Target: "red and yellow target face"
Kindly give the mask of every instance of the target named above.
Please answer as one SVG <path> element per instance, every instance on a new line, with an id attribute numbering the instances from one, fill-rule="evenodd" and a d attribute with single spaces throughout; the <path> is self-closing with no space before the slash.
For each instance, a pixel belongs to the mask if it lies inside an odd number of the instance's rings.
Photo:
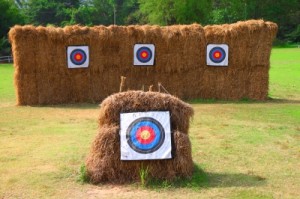
<path id="1" fill-rule="evenodd" d="M 153 142 L 153 141 L 155 137 L 155 133 L 152 128 L 151 128 L 147 126 L 142 126 L 144 127 L 139 128 L 136 135 L 136 139 L 142 144 L 148 144 L 152 142 Z"/>
<path id="2" fill-rule="evenodd" d="M 221 55 L 222 54 L 218 51 L 216 52 L 215 52 L 213 56 L 214 56 L 215 59 L 219 59 Z"/>
<path id="3" fill-rule="evenodd" d="M 77 53 L 75 56 L 75 60 L 77 61 L 81 61 L 83 57 L 81 54 Z"/>

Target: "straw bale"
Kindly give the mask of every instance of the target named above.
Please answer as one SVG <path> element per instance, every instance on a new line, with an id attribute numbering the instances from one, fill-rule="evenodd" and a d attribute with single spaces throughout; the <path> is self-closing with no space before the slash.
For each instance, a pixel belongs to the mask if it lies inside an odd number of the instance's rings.
<path id="1" fill-rule="evenodd" d="M 37 95 L 38 91 L 38 86 L 36 83 L 36 75 L 34 74 L 24 74 L 17 72 L 15 72 L 14 77 L 14 84 L 18 89 L 16 90 L 17 104 L 18 105 L 27 104 L 31 105 L 35 105 L 39 103 L 38 99 L 39 95 Z"/>
<path id="2" fill-rule="evenodd" d="M 189 126 L 189 118 L 193 116 L 193 111 L 192 107 L 188 104 L 171 95 L 155 92 L 131 91 L 123 92 L 112 95 L 107 98 L 101 103 L 101 107 L 98 121 L 100 126 L 113 124 L 116 125 L 120 123 L 120 113 L 133 112 L 143 111 L 166 110 L 170 110 L 171 116 L 171 128 L 187 134 Z M 188 119 L 182 119 L 186 117 Z"/>
<path id="3" fill-rule="evenodd" d="M 104 125 L 100 129 L 92 145 L 90 153 L 86 161 L 87 173 L 92 183 L 108 182 L 119 183 L 131 182 L 139 180 L 139 172 L 143 167 L 144 169 L 148 168 L 149 172 L 149 177 L 151 178 L 167 180 L 172 180 L 179 177 L 190 177 L 193 172 L 193 164 L 191 152 L 191 144 L 188 135 L 179 131 L 172 131 L 172 138 L 174 142 L 172 149 L 172 153 L 173 159 L 168 160 L 124 161 L 120 161 L 120 142 L 119 127 L 118 125 L 114 126 Z"/>
<path id="4" fill-rule="evenodd" d="M 250 21 L 238 22 L 234 24 L 229 24 L 208 26 L 204 26 L 205 36 L 208 44 L 212 43 L 217 44 L 226 43 L 229 47 L 229 66 L 223 69 L 211 69 L 214 70 L 218 70 L 203 76 L 207 85 L 212 85 L 214 89 L 214 93 L 210 93 L 209 90 L 205 90 L 205 97 L 221 99 L 238 99 L 247 98 L 259 100 L 263 100 L 267 98 L 268 88 L 268 72 L 270 65 L 269 59 L 271 51 L 272 43 L 277 31 L 277 25 L 271 22 L 265 22 L 262 20 L 248 20 Z M 217 74 L 220 81 L 216 81 L 211 77 Z M 254 76 L 252 71 L 256 71 Z"/>
<path id="5" fill-rule="evenodd" d="M 240 99 L 246 97 L 262 100 L 267 97 L 268 83 L 266 74 L 255 74 L 263 76 L 261 80 L 257 77 L 252 82 L 252 70 L 261 69 L 261 73 L 267 73 L 270 65 L 269 61 L 272 43 L 277 31 L 277 25 L 271 22 L 265 22 L 261 20 L 250 20 L 233 24 L 216 25 L 203 27 L 197 24 L 168 26 L 164 27 L 146 25 L 142 26 L 133 25 L 129 26 L 108 26 L 83 27 L 76 25 L 63 28 L 54 27 L 14 26 L 9 33 L 9 38 L 12 46 L 15 68 L 15 72 L 21 74 L 36 74 L 31 82 L 38 87 L 36 94 L 40 100 L 36 101 L 17 100 L 22 105 L 38 103 L 48 104 L 82 102 L 98 102 L 115 92 L 119 90 L 121 76 L 127 76 L 126 85 L 128 89 L 138 90 L 162 83 L 168 92 L 183 99 L 205 98 L 226 99 Z M 90 63 L 87 69 L 67 69 L 66 47 L 70 45 L 88 45 L 90 52 Z M 206 44 L 212 44 L 225 43 L 229 45 L 229 67 L 214 67 L 206 65 Z M 133 46 L 138 43 L 144 44 L 151 43 L 155 44 L 155 66 L 133 66 Z M 17 93 L 25 99 L 32 99 L 26 96 L 26 86 L 19 90 L 18 85 L 29 85 L 25 83 L 16 84 Z M 46 82 L 54 79 L 59 82 L 52 84 Z M 250 90 L 255 88 L 260 90 L 255 92 Z M 61 84 L 62 88 L 58 89 Z"/>
<path id="6" fill-rule="evenodd" d="M 110 96 L 104 100 L 100 106 L 100 112 L 99 123 L 100 127 L 97 135 L 92 144 L 91 150 L 86 161 L 87 173 L 92 183 L 106 182 L 121 183 L 130 182 L 139 180 L 139 171 L 142 169 L 148 169 L 150 178 L 170 180 L 180 177 L 190 177 L 193 172 L 193 164 L 191 150 L 191 144 L 188 135 L 188 124 L 190 119 L 193 114 L 193 110 L 191 106 L 173 96 L 166 94 L 151 92 L 131 91 L 119 93 Z M 119 133 L 120 129 L 120 113 L 126 112 L 147 111 L 165 111 L 170 110 L 171 121 L 172 159 L 166 160 L 120 161 L 120 137 Z"/>

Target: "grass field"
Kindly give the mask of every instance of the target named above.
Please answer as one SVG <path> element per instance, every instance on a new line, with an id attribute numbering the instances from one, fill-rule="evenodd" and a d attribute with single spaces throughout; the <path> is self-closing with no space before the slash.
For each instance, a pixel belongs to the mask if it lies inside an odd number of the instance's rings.
<path id="1" fill-rule="evenodd" d="M 273 49 L 271 59 L 270 82 L 270 100 L 264 102 L 242 101 L 238 102 L 204 101 L 192 102 L 195 113 L 191 126 L 190 133 L 192 144 L 194 161 L 198 168 L 192 180 L 188 182 L 184 181 L 177 184 L 172 184 L 165 182 L 158 184 L 151 184 L 145 188 L 138 184 L 128 185 L 92 185 L 80 182 L 80 168 L 84 161 L 97 130 L 97 118 L 99 110 L 98 106 L 90 104 L 55 106 L 33 107 L 24 106 L 20 107 L 15 106 L 15 98 L 13 84 L 13 67 L 9 65 L 0 65 L 0 198 L 135 198 L 139 197 L 150 198 L 292 198 L 300 198 L 300 49 Z"/>

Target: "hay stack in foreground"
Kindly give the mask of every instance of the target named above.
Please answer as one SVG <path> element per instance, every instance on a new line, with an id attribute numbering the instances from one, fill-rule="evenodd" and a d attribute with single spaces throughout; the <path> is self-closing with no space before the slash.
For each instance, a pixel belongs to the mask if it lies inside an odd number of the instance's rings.
<path id="1" fill-rule="evenodd" d="M 101 105 L 99 121 L 100 129 L 92 145 L 91 151 L 86 162 L 87 172 L 92 183 L 107 182 L 122 183 L 136 181 L 139 179 L 139 173 L 142 168 L 148 168 L 149 173 L 149 177 L 157 179 L 164 179 L 171 180 L 177 177 L 188 177 L 192 175 L 193 169 L 193 163 L 191 153 L 191 144 L 188 135 L 189 121 L 193 114 L 193 110 L 191 106 L 183 102 L 177 98 L 170 95 L 154 92 L 130 91 L 112 95 L 105 99 Z M 128 161 L 120 161 L 120 137 L 119 133 L 120 127 L 120 113 L 124 112 L 151 111 L 166 111 L 170 111 L 172 146 L 172 153 L 173 159 L 167 160 Z"/>

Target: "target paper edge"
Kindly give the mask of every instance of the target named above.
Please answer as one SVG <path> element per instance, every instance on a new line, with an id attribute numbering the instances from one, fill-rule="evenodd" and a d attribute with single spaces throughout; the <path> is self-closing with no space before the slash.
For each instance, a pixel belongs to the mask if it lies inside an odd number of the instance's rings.
<path id="1" fill-rule="evenodd" d="M 120 160 L 146 160 L 167 159 L 172 159 L 171 151 L 172 147 L 171 146 L 171 134 L 170 119 L 170 115 L 169 111 L 150 111 L 148 112 L 144 112 L 122 113 L 120 115 L 120 149 L 121 155 Z M 130 146 L 126 136 L 128 128 L 133 122 L 140 118 L 152 118 L 157 121 L 163 126 L 164 130 L 164 141 L 160 147 L 156 150 L 152 152 L 148 153 L 140 153 L 136 151 Z"/>
<path id="2" fill-rule="evenodd" d="M 133 65 L 136 66 L 152 66 L 154 65 L 155 55 L 155 45 L 153 44 L 135 44 L 134 47 L 133 54 L 134 52 L 133 57 Z M 137 57 L 137 51 L 141 48 L 143 47 L 146 47 L 150 49 L 152 53 L 152 56 L 150 60 L 149 61 L 144 63 L 145 62 L 139 61 L 139 59 Z"/>
<path id="3" fill-rule="evenodd" d="M 67 46 L 67 62 L 68 68 L 88 68 L 89 64 L 89 46 L 81 45 L 76 46 L 72 45 L 74 46 Z M 70 57 L 72 52 L 77 49 L 81 50 L 85 53 L 86 57 L 84 63 L 80 64 L 76 64 L 72 62 L 71 57 Z"/>
<path id="4" fill-rule="evenodd" d="M 206 50 L 206 64 L 209 66 L 228 66 L 229 49 L 229 46 L 226 44 L 208 44 Z M 220 62 L 215 62 L 212 60 L 211 60 L 210 56 L 210 52 L 213 48 L 217 48 L 216 47 L 222 48 L 226 54 L 224 60 Z"/>

